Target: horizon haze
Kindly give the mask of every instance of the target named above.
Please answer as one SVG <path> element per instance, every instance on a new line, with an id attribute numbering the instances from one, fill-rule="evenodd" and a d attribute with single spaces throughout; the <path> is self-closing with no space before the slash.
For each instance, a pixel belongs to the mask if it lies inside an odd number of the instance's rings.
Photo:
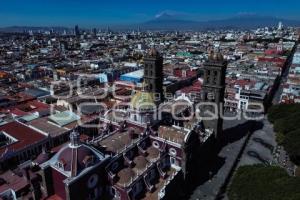
<path id="1" fill-rule="evenodd" d="M 163 15 L 167 15 L 177 19 L 191 21 L 198 21 L 222 20 L 234 17 L 247 15 L 270 16 L 282 19 L 293 20 L 300 20 L 300 15 L 298 11 L 300 6 L 300 2 L 292 0 L 282 1 L 274 1 L 270 0 L 258 1 L 256 0 L 240 3 L 240 1 L 234 0 L 225 1 L 217 0 L 213 2 L 200 2 L 195 0 L 181 1 L 173 1 L 167 0 L 163 1 L 153 0 L 144 0 L 142 3 L 137 0 L 131 0 L 130 3 L 119 0 L 104 2 L 93 0 L 88 1 L 78 0 L 73 1 L 69 0 L 60 1 L 56 0 L 47 0 L 43 1 L 33 0 L 22 1 L 13 0 L 9 1 L 0 1 L 0 19 L 1 17 L 0 27 L 19 26 L 56 26 L 73 27 L 76 23 L 81 27 L 87 28 L 111 25 L 127 25 L 143 23 L 160 17 Z"/>

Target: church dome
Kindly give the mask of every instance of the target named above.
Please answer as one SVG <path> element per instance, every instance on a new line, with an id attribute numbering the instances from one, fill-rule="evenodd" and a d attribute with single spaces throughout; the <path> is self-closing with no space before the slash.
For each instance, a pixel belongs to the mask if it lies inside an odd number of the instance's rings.
<path id="1" fill-rule="evenodd" d="M 73 177 L 78 175 L 84 170 L 94 165 L 104 159 L 104 155 L 99 152 L 91 147 L 85 144 L 81 144 L 78 140 L 78 135 L 80 134 L 76 134 L 75 132 L 71 133 L 71 140 L 70 144 L 68 144 L 61 148 L 59 152 L 49 160 L 50 165 L 51 165 L 61 172 L 69 177 Z"/>
<path id="2" fill-rule="evenodd" d="M 155 105 L 155 101 L 153 93 L 143 91 L 139 91 L 132 97 L 131 101 L 131 105 L 133 109 L 144 110 L 153 110 L 153 108 Z"/>
<path id="3" fill-rule="evenodd" d="M 60 167 L 66 172 L 72 173 L 71 174 L 71 176 L 75 176 L 77 175 L 86 168 L 90 167 L 96 163 L 100 160 L 97 154 L 91 149 L 87 146 L 86 145 L 82 145 L 74 149 L 73 147 L 67 146 L 60 151 L 58 153 L 56 162 L 60 163 Z"/>

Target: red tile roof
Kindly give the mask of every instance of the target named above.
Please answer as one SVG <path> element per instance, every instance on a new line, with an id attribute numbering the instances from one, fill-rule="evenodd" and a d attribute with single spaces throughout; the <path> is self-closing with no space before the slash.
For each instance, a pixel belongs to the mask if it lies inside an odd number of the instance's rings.
<path id="1" fill-rule="evenodd" d="M 39 142 L 47 138 L 46 137 L 46 136 L 34 130 L 19 122 L 15 121 L 14 121 L 1 126 L 0 127 L 0 131 L 3 131 L 13 137 L 17 139 L 18 141 L 9 145 L 0 148 L 0 158 L 2 157 L 1 156 L 6 150 L 7 149 L 11 152 L 20 150 L 35 143 Z"/>
<path id="2" fill-rule="evenodd" d="M 200 92 L 202 87 L 202 83 L 198 80 L 194 82 L 193 85 L 182 88 L 180 91 L 183 93 L 199 92 Z"/>
<path id="3" fill-rule="evenodd" d="M 254 86 L 256 82 L 256 81 L 251 80 L 241 79 L 236 80 L 236 79 L 227 78 L 226 81 L 226 82 L 228 86 L 232 86 L 237 85 L 244 88 L 247 84 L 248 85 L 250 86 L 250 88 Z"/>
<path id="4" fill-rule="evenodd" d="M 29 184 L 27 180 L 23 177 L 17 175 L 13 172 L 10 170 L 9 170 L 4 173 L 0 175 L 0 178 L 6 182 L 0 186 L 0 193 L 5 191 L 9 189 L 13 189 L 14 191 L 18 192 L 22 189 L 28 186 L 29 186 Z"/>
<path id="5" fill-rule="evenodd" d="M 21 110 L 17 108 L 12 108 L 14 109 L 7 111 L 15 115 L 19 116 L 23 116 L 28 114 L 28 113 Z"/>
<path id="6" fill-rule="evenodd" d="M 36 112 L 40 112 L 45 110 L 49 110 L 50 108 L 51 107 L 47 104 L 40 102 L 37 100 L 33 100 L 31 101 L 14 106 L 7 109 L 8 110 L 12 113 L 19 116 L 23 116 L 28 114 L 31 113 Z"/>

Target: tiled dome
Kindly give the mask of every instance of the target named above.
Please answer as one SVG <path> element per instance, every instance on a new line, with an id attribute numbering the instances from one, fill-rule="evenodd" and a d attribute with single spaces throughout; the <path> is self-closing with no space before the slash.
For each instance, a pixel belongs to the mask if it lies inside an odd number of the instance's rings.
<path id="1" fill-rule="evenodd" d="M 148 162 L 145 158 L 144 156 L 138 156 L 134 158 L 135 167 L 138 169 L 145 169 L 148 163 Z"/>
<path id="2" fill-rule="evenodd" d="M 121 184 L 125 184 L 129 182 L 130 182 L 131 178 L 134 178 L 136 174 L 135 173 L 132 169 L 128 168 L 125 168 L 120 171 L 118 173 L 119 181 L 117 182 Z"/>
<path id="3" fill-rule="evenodd" d="M 60 162 L 63 166 L 63 170 L 69 172 L 71 172 L 71 176 L 75 176 L 77 175 L 83 170 L 88 167 L 89 167 L 99 161 L 98 155 L 91 150 L 88 146 L 84 145 L 80 145 L 80 146 L 76 148 L 72 148 L 68 146 L 60 151 L 57 155 L 57 162 Z"/>
<path id="4" fill-rule="evenodd" d="M 148 110 L 149 109 L 153 109 L 155 102 L 154 95 L 151 93 L 143 91 L 139 91 L 132 97 L 131 102 L 131 104 L 134 109 L 138 109 L 142 110 L 144 109 Z"/>
<path id="5" fill-rule="evenodd" d="M 156 148 L 152 146 L 147 149 L 148 157 L 152 159 L 157 158 L 159 155 L 159 150 Z"/>

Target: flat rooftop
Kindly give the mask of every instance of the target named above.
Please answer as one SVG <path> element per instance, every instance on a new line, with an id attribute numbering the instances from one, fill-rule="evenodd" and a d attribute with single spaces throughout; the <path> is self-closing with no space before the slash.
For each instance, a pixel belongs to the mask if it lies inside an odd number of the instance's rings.
<path id="1" fill-rule="evenodd" d="M 11 189 L 15 191 L 18 191 L 28 186 L 29 184 L 25 178 L 21 176 L 19 176 L 12 171 L 10 170 L 9 170 L 4 173 L 0 175 L 0 193 L 1 193 L 9 189 Z"/>
<path id="2" fill-rule="evenodd" d="M 186 135 L 189 132 L 183 129 L 179 129 L 172 127 L 164 126 L 160 126 L 158 130 L 158 137 L 165 139 L 169 141 L 175 142 L 181 144 L 185 143 L 184 142 L 184 139 Z"/>
<path id="3" fill-rule="evenodd" d="M 49 121 L 48 117 L 44 117 L 33 120 L 27 123 L 28 125 L 41 131 L 45 133 L 51 135 L 49 136 L 54 137 L 62 134 L 68 131 L 68 129 L 63 127 L 60 127 L 54 123 L 50 122 Z"/>
<path id="4" fill-rule="evenodd" d="M 106 151 L 116 153 L 120 152 L 125 149 L 126 146 L 128 146 L 134 142 L 138 140 L 138 133 L 135 133 L 134 138 L 133 140 L 130 135 L 131 135 L 129 130 L 126 130 L 122 132 L 116 132 L 113 134 L 100 141 L 99 142 L 98 144 L 106 149 Z"/>

